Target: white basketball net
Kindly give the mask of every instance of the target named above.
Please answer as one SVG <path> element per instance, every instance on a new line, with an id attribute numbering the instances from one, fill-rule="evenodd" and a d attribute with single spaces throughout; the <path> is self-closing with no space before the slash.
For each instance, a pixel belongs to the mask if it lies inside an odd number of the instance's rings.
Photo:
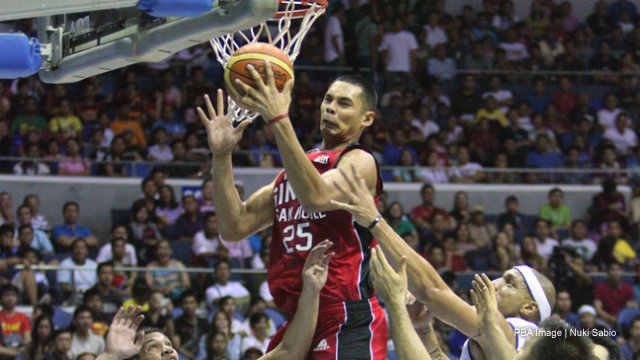
<path id="1" fill-rule="evenodd" d="M 326 5 L 325 1 L 299 0 L 280 0 L 280 9 L 277 13 L 275 18 L 247 30 L 227 34 L 210 40 L 218 61 L 225 67 L 229 59 L 236 50 L 247 44 L 259 42 L 265 42 L 275 46 L 285 52 L 293 64 L 300 51 L 302 41 L 317 18 L 324 13 Z M 259 115 L 242 108 L 228 95 L 228 112 L 235 124 L 248 119 L 254 119 Z"/>

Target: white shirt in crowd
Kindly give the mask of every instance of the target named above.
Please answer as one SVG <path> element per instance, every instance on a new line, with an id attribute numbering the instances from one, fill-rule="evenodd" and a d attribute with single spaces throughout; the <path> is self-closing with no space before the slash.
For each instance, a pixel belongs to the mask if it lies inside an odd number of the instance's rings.
<path id="1" fill-rule="evenodd" d="M 173 154 L 170 147 L 166 145 L 162 147 L 157 144 L 150 147 L 148 152 L 148 156 L 150 160 L 161 161 L 169 161 L 173 160 Z"/>
<path id="2" fill-rule="evenodd" d="M 259 349 L 264 353 L 266 353 L 269 344 L 270 338 L 265 339 L 264 343 L 262 343 L 256 338 L 252 336 L 249 336 L 242 339 L 242 353 L 244 353 L 247 349 L 251 348 L 255 348 Z"/>
<path id="3" fill-rule="evenodd" d="M 582 241 L 577 241 L 571 238 L 569 238 L 562 241 L 562 246 L 567 246 L 573 248 L 579 254 L 587 261 L 590 261 L 593 256 L 597 250 L 597 246 L 595 242 L 591 239 L 587 238 L 580 240 Z"/>
<path id="4" fill-rule="evenodd" d="M 340 52 L 344 54 L 343 34 L 341 26 L 340 21 L 337 17 L 331 16 L 328 20 L 326 25 L 325 34 L 325 61 L 330 62 L 337 59 L 339 57 L 339 53 L 335 48 L 332 39 L 337 36 L 338 47 Z"/>
<path id="5" fill-rule="evenodd" d="M 97 276 L 96 271 L 97 267 L 97 263 L 90 259 L 86 259 L 83 265 L 76 264 L 71 257 L 70 257 L 63 260 L 58 266 L 62 268 L 67 267 L 80 266 L 93 269 L 89 270 L 57 270 L 56 279 L 58 283 L 66 283 L 76 290 L 85 291 L 97 284 Z M 72 280 L 72 271 L 73 271 L 73 283 Z"/>
<path id="6" fill-rule="evenodd" d="M 398 32 L 388 33 L 383 36 L 381 43 L 378 49 L 380 51 L 387 51 L 388 61 L 385 69 L 390 72 L 410 72 L 411 68 L 411 59 L 410 55 L 412 51 L 416 50 L 418 46 L 415 36 L 410 31 L 402 31 Z"/>
<path id="7" fill-rule="evenodd" d="M 89 337 L 84 340 L 80 339 L 75 333 L 72 335 L 71 352 L 74 359 L 79 355 L 86 353 L 91 353 L 97 355 L 103 352 L 105 348 L 105 342 L 104 338 L 89 331 Z"/>
<path id="8" fill-rule="evenodd" d="M 127 243 L 125 245 L 125 255 L 123 259 L 123 265 L 137 265 L 137 259 L 135 247 L 131 244 Z M 113 260 L 112 246 L 111 243 L 106 243 L 100 250 L 96 258 L 96 262 L 100 263 Z"/>
<path id="9" fill-rule="evenodd" d="M 425 25 L 424 28 L 427 34 L 426 43 L 429 47 L 433 48 L 439 44 L 447 43 L 448 39 L 446 34 L 441 27 L 437 26 L 433 28 L 428 25 Z"/>
<path id="10" fill-rule="evenodd" d="M 496 91 L 489 91 L 484 93 L 482 97 L 485 99 L 491 96 L 498 102 L 500 102 L 505 101 L 509 99 L 513 99 L 513 95 L 511 91 L 509 90 L 504 89 L 500 89 Z M 506 115 L 509 109 L 507 106 L 503 106 L 498 109 L 502 112 L 502 113 Z"/>
<path id="11" fill-rule="evenodd" d="M 482 166 L 478 163 L 472 162 L 467 162 L 466 164 L 452 167 L 449 174 L 452 177 L 459 177 L 472 176 L 476 174 L 477 172 L 482 170 Z"/>
<path id="12" fill-rule="evenodd" d="M 265 301 L 269 301 L 273 300 L 273 297 L 270 292 L 267 281 L 264 281 L 260 286 L 259 290 L 259 294 Z"/>
<path id="13" fill-rule="evenodd" d="M 538 252 L 545 260 L 549 259 L 553 252 L 554 247 L 559 245 L 558 241 L 554 239 L 550 238 L 546 238 L 544 244 L 540 242 L 538 238 L 535 238 L 535 242 L 537 247 Z"/>
<path id="14" fill-rule="evenodd" d="M 221 238 L 219 235 L 215 237 L 211 238 L 206 238 L 204 231 L 200 231 L 195 234 L 192 248 L 195 254 L 195 255 L 199 256 L 204 253 L 212 253 L 217 251 L 220 244 Z"/>
<path id="15" fill-rule="evenodd" d="M 208 304 L 213 304 L 216 299 L 226 296 L 230 296 L 235 298 L 239 298 L 251 295 L 243 285 L 238 282 L 234 281 L 228 281 L 226 285 L 222 285 L 215 283 L 211 286 L 207 288 L 205 295 Z"/>
<path id="16" fill-rule="evenodd" d="M 506 52 L 506 59 L 509 61 L 520 61 L 529 57 L 528 51 L 525 45 L 519 42 L 515 42 L 511 43 L 504 42 L 499 44 L 499 47 L 503 48 Z"/>
<path id="17" fill-rule="evenodd" d="M 633 147 L 637 146 L 638 140 L 635 132 L 628 128 L 625 128 L 621 134 L 616 127 L 610 127 L 605 130 L 604 134 L 604 138 L 611 140 L 616 149 L 622 154 L 627 155 L 629 154 Z"/>
<path id="18" fill-rule="evenodd" d="M 427 120 L 426 122 L 422 122 L 420 119 L 416 118 L 412 120 L 411 125 L 415 127 L 421 131 L 422 135 L 426 138 L 432 134 L 438 133 L 440 129 L 438 125 L 433 121 L 431 120 Z"/>
<path id="19" fill-rule="evenodd" d="M 622 109 L 616 107 L 613 111 L 606 108 L 598 110 L 597 114 L 598 120 L 598 124 L 606 129 L 615 127 L 615 120 L 619 113 L 622 112 Z"/>
<path id="20" fill-rule="evenodd" d="M 422 171 L 422 174 L 424 179 L 424 183 L 446 183 L 449 181 L 449 177 L 445 169 L 436 169 L 434 170 L 430 169 L 426 169 Z"/>

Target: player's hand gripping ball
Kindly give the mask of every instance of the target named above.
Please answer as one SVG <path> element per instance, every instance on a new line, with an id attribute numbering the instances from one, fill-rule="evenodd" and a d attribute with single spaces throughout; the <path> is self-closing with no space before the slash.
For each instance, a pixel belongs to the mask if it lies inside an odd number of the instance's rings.
<path id="1" fill-rule="evenodd" d="M 282 91 L 287 81 L 294 78 L 294 73 L 293 66 L 287 54 L 281 50 L 274 46 L 266 43 L 253 43 L 243 46 L 235 51 L 224 70 L 224 81 L 226 90 L 237 104 L 243 105 L 239 99 L 244 95 L 244 90 L 236 82 L 237 79 L 252 87 L 257 88 L 257 85 L 247 67 L 250 63 L 257 70 L 266 84 L 266 76 L 265 59 L 270 62 L 272 69 L 276 86 L 278 91 Z"/>

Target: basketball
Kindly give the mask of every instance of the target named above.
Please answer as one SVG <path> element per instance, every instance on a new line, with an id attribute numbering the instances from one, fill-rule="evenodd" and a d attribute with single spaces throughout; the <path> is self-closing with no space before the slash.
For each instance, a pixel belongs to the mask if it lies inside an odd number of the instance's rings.
<path id="1" fill-rule="evenodd" d="M 265 43 L 253 43 L 241 47 L 232 55 L 227 64 L 224 71 L 224 83 L 227 91 L 237 103 L 240 97 L 244 95 L 243 88 L 234 82 L 239 79 L 247 85 L 257 88 L 257 85 L 247 67 L 250 63 L 258 72 L 266 83 L 266 75 L 265 60 L 270 61 L 276 86 L 280 92 L 288 80 L 294 78 L 294 73 L 293 66 L 288 56 L 283 51 L 272 45 Z"/>

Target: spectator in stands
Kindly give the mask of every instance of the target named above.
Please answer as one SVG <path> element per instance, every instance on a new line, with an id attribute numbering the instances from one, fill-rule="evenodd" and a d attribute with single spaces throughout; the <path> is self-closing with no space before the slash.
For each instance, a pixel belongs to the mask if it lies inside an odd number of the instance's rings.
<path id="1" fill-rule="evenodd" d="M 630 155 L 632 149 L 638 145 L 638 140 L 634 131 L 629 127 L 628 114 L 621 112 L 617 114 L 615 121 L 615 126 L 607 128 L 604 133 L 604 138 L 611 140 L 619 155 L 624 156 Z"/>
<path id="2" fill-rule="evenodd" d="M 183 136 L 186 132 L 186 129 L 184 125 L 176 120 L 175 108 L 174 105 L 166 103 L 162 107 L 162 112 L 161 117 L 152 125 L 152 130 L 156 130 L 158 128 L 163 128 L 168 134 L 171 138 L 175 138 Z"/>
<path id="3" fill-rule="evenodd" d="M 265 353 L 267 349 L 269 344 L 270 338 L 267 333 L 269 323 L 269 319 L 267 315 L 263 313 L 255 313 L 249 318 L 251 330 L 251 334 L 243 339 L 242 344 L 242 352 L 246 352 L 249 348 L 256 348 Z"/>
<path id="4" fill-rule="evenodd" d="M 445 239 L 447 228 L 447 222 L 442 214 L 437 213 L 433 213 L 430 221 L 431 223 L 431 231 L 429 235 L 424 238 L 419 247 L 419 251 L 424 253 L 428 253 L 431 247 L 435 245 L 442 245 Z M 411 234 L 417 237 L 417 234 L 414 230 Z M 399 234 L 402 236 L 407 232 L 400 232 Z"/>
<path id="5" fill-rule="evenodd" d="M 572 108 L 568 114 L 569 125 L 576 125 L 580 120 L 584 119 L 588 120 L 589 128 L 597 123 L 599 118 L 597 113 L 590 107 L 589 102 L 589 94 L 583 92 L 578 95 L 576 102 L 576 105 Z"/>
<path id="6" fill-rule="evenodd" d="M 49 124 L 49 130 L 58 137 L 63 138 L 76 137 L 82 133 L 83 126 L 80 120 L 73 112 L 68 98 L 62 98 L 59 102 L 60 111 L 59 115 L 52 118 Z"/>
<path id="7" fill-rule="evenodd" d="M 52 231 L 52 238 L 54 247 L 57 253 L 67 253 L 74 242 L 79 239 L 83 240 L 87 246 L 94 247 L 98 245 L 98 238 L 87 228 L 77 224 L 80 213 L 80 207 L 76 202 L 70 201 L 63 204 L 62 213 L 65 224 L 54 227 Z"/>
<path id="8" fill-rule="evenodd" d="M 82 305 L 87 307 L 90 310 L 93 321 L 91 331 L 95 334 L 101 337 L 105 337 L 105 335 L 109 327 L 106 316 L 102 314 L 102 301 L 100 295 L 95 288 L 93 288 L 86 291 L 83 295 L 83 300 Z"/>
<path id="9" fill-rule="evenodd" d="M 35 249 L 29 247 L 25 248 L 23 247 L 19 249 L 19 253 L 22 259 L 22 262 L 25 267 L 21 270 L 14 273 L 11 282 L 23 294 L 21 302 L 33 305 L 39 302 L 46 302 L 51 300 L 49 282 L 43 271 L 34 271 L 30 265 L 46 265 L 41 259 L 40 252 Z"/>
<path id="10" fill-rule="evenodd" d="M 50 254 L 54 252 L 50 239 L 44 231 L 34 229 L 32 225 L 33 220 L 31 208 L 25 205 L 20 205 L 17 210 L 18 228 L 15 235 L 19 237 L 21 246 L 26 247 L 32 247 L 40 251 L 44 254 Z"/>
<path id="11" fill-rule="evenodd" d="M 46 354 L 52 352 L 54 347 L 54 327 L 51 318 L 45 315 L 41 315 L 34 318 L 31 336 L 31 342 L 27 344 L 25 350 L 22 355 L 22 359 L 27 360 L 44 360 Z"/>
<path id="12" fill-rule="evenodd" d="M 15 224 L 15 219 L 13 211 L 13 205 L 12 198 L 11 194 L 3 190 L 0 194 L 0 225 L 5 224 Z"/>
<path id="13" fill-rule="evenodd" d="M 587 237 L 587 231 L 585 221 L 576 218 L 571 224 L 570 237 L 562 241 L 562 247 L 567 246 L 574 249 L 585 261 L 590 261 L 597 249 L 596 243 L 591 239 Z"/>
<path id="14" fill-rule="evenodd" d="M 613 21 L 620 21 L 621 16 L 624 12 L 628 13 L 631 17 L 635 18 L 637 14 L 637 8 L 635 4 L 630 1 L 626 0 L 617 0 L 610 5 L 608 9 L 607 14 Z"/>
<path id="15" fill-rule="evenodd" d="M 612 170 L 613 172 L 600 173 L 593 176 L 593 182 L 597 184 L 609 179 L 621 184 L 625 184 L 628 180 L 625 173 L 617 171 L 621 169 L 623 165 L 618 160 L 614 145 L 604 144 L 598 155 L 599 159 L 597 164 L 597 168 L 605 170 Z"/>
<path id="16" fill-rule="evenodd" d="M 156 221 L 155 216 L 155 209 L 156 203 L 159 198 L 159 189 L 156 185 L 155 181 L 150 177 L 146 177 L 141 181 L 142 199 L 148 211 L 148 216 L 151 221 Z"/>
<path id="17" fill-rule="evenodd" d="M 604 1 L 598 1 L 594 6 L 594 12 L 587 17 L 586 23 L 590 28 L 593 32 L 595 36 L 600 37 L 608 35 L 609 31 L 615 24 L 614 20 L 607 14 L 607 3 Z"/>
<path id="18" fill-rule="evenodd" d="M 463 191 L 457 191 L 454 196 L 453 209 L 449 213 L 450 217 L 458 223 L 460 223 L 469 221 L 470 217 L 468 194 Z"/>
<path id="19" fill-rule="evenodd" d="M 113 136 L 110 146 L 110 151 L 106 156 L 103 163 L 99 165 L 97 171 L 98 175 L 102 175 L 112 177 L 123 177 L 127 176 L 127 164 L 122 162 L 137 160 L 142 160 L 142 158 L 135 158 L 135 153 L 137 156 L 137 152 L 126 152 L 126 144 L 122 135 Z M 129 156 L 134 154 L 134 157 Z"/>
<path id="20" fill-rule="evenodd" d="M 345 66 L 344 48 L 343 25 L 346 21 L 345 17 L 344 6 L 339 2 L 333 4 L 331 16 L 328 18 L 325 30 L 324 59 L 325 63 L 329 66 Z"/>
<path id="21" fill-rule="evenodd" d="M 198 206 L 197 201 L 193 195 L 187 194 L 182 197 L 182 208 L 184 209 L 184 213 L 177 218 L 175 225 L 175 236 L 177 240 L 184 241 L 193 241 L 195 234 L 202 230 L 202 215 L 198 213 Z"/>
<path id="22" fill-rule="evenodd" d="M 513 2 L 509 0 L 501 1 L 499 12 L 493 16 L 491 24 L 494 29 L 498 32 L 501 33 L 505 31 L 520 21 L 520 19 L 515 13 Z"/>
<path id="23" fill-rule="evenodd" d="M 438 44 L 433 51 L 434 55 L 428 60 L 428 73 L 430 74 L 442 82 L 447 82 L 453 80 L 456 74 L 456 65 L 453 59 L 447 57 L 445 45 L 443 44 Z"/>
<path id="24" fill-rule="evenodd" d="M 382 36 L 381 43 L 377 50 L 383 54 L 381 56 L 387 78 L 387 83 L 391 84 L 395 81 L 401 81 L 407 84 L 412 84 L 410 73 L 416 72 L 415 65 L 416 50 L 419 48 L 414 34 L 406 30 L 403 17 L 397 17 L 393 22 L 393 29 Z"/>
<path id="25" fill-rule="evenodd" d="M 546 83 L 543 77 L 535 77 L 532 81 L 532 92 L 525 96 L 523 100 L 527 102 L 533 112 L 543 113 L 546 105 L 552 102 L 552 98 L 547 92 Z"/>
<path id="26" fill-rule="evenodd" d="M 173 154 L 170 148 L 167 143 L 168 141 L 168 134 L 164 127 L 158 127 L 152 132 L 153 145 L 149 147 L 148 152 L 148 160 L 152 162 L 165 162 L 173 160 Z"/>
<path id="27" fill-rule="evenodd" d="M 626 340 L 620 347 L 623 356 L 622 359 L 625 360 L 633 360 L 633 354 L 640 353 L 640 317 L 636 317 L 631 323 L 629 330 L 629 336 L 624 340 Z"/>
<path id="28" fill-rule="evenodd" d="M 616 325 L 618 312 L 626 307 L 639 307 L 634 296 L 633 291 L 630 285 L 622 281 L 622 273 L 623 269 L 621 263 L 613 262 L 607 266 L 607 277 L 605 281 L 596 285 L 594 289 L 594 305 L 598 316 L 607 323 L 612 326 Z"/>
<path id="29" fill-rule="evenodd" d="M 173 159 L 167 166 L 167 171 L 170 178 L 200 178 L 203 174 L 199 166 L 182 164 L 184 162 L 188 162 L 185 142 L 180 139 L 176 139 L 171 144 L 171 150 L 173 154 Z"/>
<path id="30" fill-rule="evenodd" d="M 16 163 L 13 167 L 13 174 L 18 175 L 48 175 L 52 172 L 49 167 L 45 162 L 30 160 L 24 160 Z M 26 145 L 26 152 L 25 156 L 32 159 L 36 159 L 41 157 L 40 150 L 40 145 L 33 143 Z"/>
<path id="31" fill-rule="evenodd" d="M 607 40 L 603 40 L 600 44 L 598 51 L 593 57 L 590 62 L 589 65 L 590 70 L 605 72 L 614 72 L 620 70 L 620 64 L 618 59 L 612 53 L 612 44 Z M 598 82 L 602 82 L 617 83 L 617 76 L 597 74 L 593 76 L 593 81 Z"/>
<path id="32" fill-rule="evenodd" d="M 49 225 L 48 221 L 43 215 L 39 213 L 40 204 L 38 196 L 34 194 L 28 194 L 23 200 L 23 205 L 29 206 L 32 211 L 32 224 L 35 230 L 41 230 L 46 232 L 50 233 L 51 229 Z"/>
<path id="33" fill-rule="evenodd" d="M 485 175 L 480 164 L 475 162 L 471 162 L 468 148 L 463 146 L 458 148 L 458 161 L 456 166 L 451 169 L 451 178 L 454 182 L 461 183 L 476 183 L 481 181 L 485 176 Z"/>
<path id="34" fill-rule="evenodd" d="M 627 216 L 625 209 L 625 199 L 623 194 L 617 191 L 617 185 L 615 181 L 611 179 L 606 179 L 602 184 L 603 191 L 595 195 L 593 199 L 593 204 L 589 211 L 591 222 L 590 227 L 599 229 L 602 223 L 614 219 L 625 223 Z"/>
<path id="35" fill-rule="evenodd" d="M 448 40 L 447 34 L 439 23 L 438 14 L 434 12 L 429 14 L 427 22 L 424 26 L 427 35 L 426 38 L 426 44 L 430 47 L 428 48 L 434 49 L 437 45 L 442 44 L 446 44 Z"/>
<path id="36" fill-rule="evenodd" d="M 546 220 L 557 230 L 568 230 L 571 223 L 571 216 L 570 211 L 567 205 L 562 203 L 564 196 L 563 191 L 559 188 L 554 188 L 549 191 L 548 196 L 549 203 L 542 206 L 539 211 L 538 216 L 542 219 Z"/>
<path id="37" fill-rule="evenodd" d="M 88 257 L 88 246 L 86 240 L 79 238 L 74 240 L 71 246 L 71 256 L 63 260 L 59 265 L 61 268 L 78 267 L 88 268 L 92 270 L 57 270 L 56 280 L 66 295 L 78 295 L 97 284 L 97 278 L 96 271 L 97 263 Z"/>
<path id="38" fill-rule="evenodd" d="M 429 169 L 422 171 L 416 162 L 414 156 L 408 148 L 405 148 L 401 150 L 399 161 L 397 165 L 405 168 L 397 168 L 393 170 L 393 181 L 398 182 L 421 182 L 425 181 L 432 183 L 437 183 L 446 182 L 447 178 L 443 170 L 442 171 Z M 426 166 L 432 167 L 437 166 L 437 155 L 435 152 L 431 152 Z M 431 159 L 435 156 L 435 160 Z M 444 173 L 444 179 L 442 176 Z"/>
<path id="39" fill-rule="evenodd" d="M 24 114 L 17 116 L 11 124 L 11 132 L 14 133 L 16 132 L 22 135 L 27 133 L 27 131 L 34 130 L 44 131 L 49 129 L 49 124 L 45 118 L 39 113 L 37 99 L 32 96 L 28 96 L 25 102 Z"/>
<path id="40" fill-rule="evenodd" d="M 557 241 L 551 237 L 551 233 L 548 221 L 540 218 L 534 223 L 534 228 L 533 235 L 535 239 L 537 251 L 547 262 L 551 256 L 553 252 L 554 247 L 559 245 L 558 241 Z"/>
<path id="41" fill-rule="evenodd" d="M 420 192 L 422 200 L 422 204 L 413 208 L 410 213 L 410 219 L 424 234 L 426 229 L 430 229 L 430 225 L 429 221 L 433 213 L 436 212 L 443 214 L 448 221 L 450 221 L 447 212 L 445 210 L 434 205 L 435 199 L 435 188 L 430 184 L 424 184 L 421 188 Z"/>
<path id="42" fill-rule="evenodd" d="M 11 348 L 21 353 L 24 349 L 25 345 L 31 343 L 31 325 L 29 317 L 23 313 L 15 309 L 18 302 L 18 298 L 19 292 L 18 288 L 12 285 L 6 285 L 2 288 L 1 299 L 2 310 L 0 310 L 0 320 L 2 323 L 2 336 L 4 346 Z"/>
<path id="43" fill-rule="evenodd" d="M 231 331 L 232 326 L 231 324 L 232 318 L 227 314 L 221 311 L 220 311 L 214 315 L 210 324 L 207 334 L 201 337 L 198 354 L 195 360 L 204 360 L 212 357 L 212 350 L 216 348 L 216 353 L 221 353 L 231 359 L 240 359 L 241 351 L 242 336 Z M 221 339 L 224 339 L 224 348 L 223 346 Z"/>
<path id="44" fill-rule="evenodd" d="M 513 195 L 509 195 L 505 200 L 505 212 L 499 215 L 496 222 L 498 229 L 503 229 L 504 225 L 508 223 L 512 225 L 515 230 L 520 230 L 524 228 L 522 216 L 518 210 L 518 206 L 519 206 L 517 197 Z"/>
<path id="45" fill-rule="evenodd" d="M 145 312 L 149 310 L 149 300 L 151 296 L 152 291 L 151 287 L 147 284 L 146 279 L 142 278 L 136 278 L 131 290 L 131 299 L 127 300 L 123 303 L 123 306 L 126 310 L 130 306 L 136 307 L 140 306 L 142 311 Z"/>
<path id="46" fill-rule="evenodd" d="M 536 139 L 536 145 L 535 149 L 528 152 L 526 162 L 526 167 L 537 168 L 555 168 L 562 165 L 562 160 L 556 152 L 550 148 L 550 142 L 549 137 L 545 134 L 539 134 Z"/>
<path id="47" fill-rule="evenodd" d="M 356 41 L 356 48 L 357 66 L 374 68 L 376 63 L 376 39 L 378 36 L 378 30 L 373 18 L 373 5 L 367 3 L 360 6 L 360 19 L 355 23 L 354 30 Z"/>
<path id="48" fill-rule="evenodd" d="M 171 338 L 174 333 L 174 326 L 172 312 L 173 314 L 173 307 L 172 302 L 159 291 L 152 291 L 151 295 L 148 302 L 148 311 L 144 312 L 144 318 L 141 327 L 151 327 L 161 329 L 163 333 Z"/>
<path id="49" fill-rule="evenodd" d="M 183 292 L 191 287 L 191 283 L 188 275 L 184 268 L 184 264 L 180 261 L 172 258 L 172 251 L 169 239 L 159 239 L 155 249 L 156 255 L 155 260 L 150 262 L 147 266 L 149 268 L 159 268 L 145 273 L 145 278 L 148 285 L 154 290 L 159 290 L 166 296 L 172 300 L 177 300 Z"/>
<path id="50" fill-rule="evenodd" d="M 69 329 L 63 329 L 56 329 L 53 336 L 54 340 L 53 350 L 49 352 L 44 355 L 44 360 L 73 360 L 74 358 L 71 352 L 72 336 L 72 331 Z"/>
<path id="51" fill-rule="evenodd" d="M 115 290 L 113 286 L 114 274 L 114 264 L 109 261 L 100 263 L 97 268 L 97 274 L 98 282 L 93 288 L 100 297 L 102 305 L 100 312 L 105 318 L 105 322 L 109 324 L 122 304 L 123 300 L 121 295 L 117 292 Z"/>
<path id="52" fill-rule="evenodd" d="M 520 259 L 519 263 L 522 263 L 528 265 L 537 270 L 543 272 L 546 270 L 546 261 L 540 254 L 537 249 L 536 242 L 533 237 L 526 236 L 521 239 L 520 254 Z"/>
<path id="53" fill-rule="evenodd" d="M 492 238 L 491 247 L 491 253 L 489 257 L 490 267 L 494 270 L 500 272 L 506 271 L 516 265 L 518 261 L 518 256 L 516 252 L 515 245 L 509 238 L 509 236 L 504 232 L 500 231 Z"/>
<path id="54" fill-rule="evenodd" d="M 105 343 L 104 338 L 96 334 L 91 330 L 93 325 L 93 318 L 90 309 L 82 305 L 75 309 L 73 316 L 73 321 L 74 329 L 71 342 L 71 348 L 70 350 L 74 358 L 86 352 L 97 355 L 103 352 L 105 348 Z"/>
<path id="55" fill-rule="evenodd" d="M 156 205 L 155 210 L 155 214 L 158 219 L 164 224 L 169 225 L 173 225 L 182 212 L 182 209 L 180 205 L 176 200 L 174 191 L 172 186 L 168 185 L 161 185 L 159 193 L 159 198 Z"/>
<path id="56" fill-rule="evenodd" d="M 485 222 L 485 215 L 483 205 L 474 205 L 471 211 L 471 216 L 468 225 L 469 234 L 471 239 L 476 246 L 480 248 L 488 248 L 491 244 L 491 240 L 497 231 L 493 224 Z"/>
<path id="57" fill-rule="evenodd" d="M 483 107 L 478 110 L 475 117 L 478 125 L 482 119 L 486 119 L 490 121 L 493 126 L 497 125 L 501 127 L 507 127 L 509 124 L 504 112 L 499 108 L 496 98 L 490 95 L 483 98 L 485 102 Z"/>
<path id="58" fill-rule="evenodd" d="M 580 327 L 580 320 L 577 314 L 572 311 L 572 302 L 570 293 L 565 289 L 558 289 L 556 293 L 556 304 L 553 313 L 566 322 L 573 326 L 574 328 L 579 329 Z"/>
<path id="59" fill-rule="evenodd" d="M 206 289 L 206 301 L 209 306 L 215 306 L 216 300 L 226 296 L 231 296 L 235 298 L 238 303 L 246 303 L 250 295 L 247 289 L 243 285 L 236 281 L 230 281 L 230 270 L 231 266 L 230 261 L 224 258 L 219 260 L 215 266 L 214 284 Z"/>
<path id="60" fill-rule="evenodd" d="M 66 154 L 62 158 L 58 165 L 58 175 L 87 176 L 91 174 L 91 165 L 89 161 L 83 158 L 80 154 L 80 146 L 78 140 L 73 137 L 67 137 L 65 144 Z"/>
<path id="61" fill-rule="evenodd" d="M 208 212 L 215 211 L 215 207 L 213 195 L 214 193 L 214 188 L 213 181 L 210 177 L 203 180 L 200 188 L 201 192 L 201 196 L 198 200 L 198 211 L 200 214 L 204 214 Z"/>
<path id="62" fill-rule="evenodd" d="M 108 242 L 100 248 L 96 260 L 98 263 L 106 262 L 117 259 L 122 262 L 124 266 L 133 266 L 137 265 L 137 261 L 136 250 L 134 246 L 128 243 L 128 235 L 127 228 L 123 225 L 114 225 L 111 229 L 111 242 Z M 117 239 L 121 239 L 123 243 L 115 246 L 119 249 L 114 249 L 113 242 Z M 120 251 L 122 249 L 122 257 Z"/>
<path id="63" fill-rule="evenodd" d="M 385 218 L 389 223 L 392 228 L 401 236 L 406 233 L 412 233 L 417 237 L 417 230 L 413 223 L 408 219 L 404 213 L 403 207 L 401 203 L 397 201 L 393 201 L 385 211 Z M 432 216 L 429 220 L 430 225 L 428 229 L 431 229 L 431 222 Z"/>
<path id="64" fill-rule="evenodd" d="M 451 107 L 455 115 L 457 115 L 462 122 L 474 122 L 475 118 L 474 117 L 481 106 L 481 97 L 476 90 L 476 80 L 474 76 L 470 74 L 466 74 L 463 78 L 461 90 L 456 92 L 451 101 Z"/>
<path id="65" fill-rule="evenodd" d="M 202 265 L 210 267 L 221 258 L 229 256 L 229 249 L 227 248 L 218 231 L 218 226 L 215 212 L 205 212 L 203 219 L 203 230 L 195 234 L 192 251 L 199 259 L 197 265 Z"/>
<path id="66" fill-rule="evenodd" d="M 198 352 L 198 344 L 201 336 L 206 333 L 208 326 L 207 321 L 196 316 L 196 310 L 198 306 L 198 300 L 196 294 L 193 290 L 187 290 L 179 297 L 179 303 L 183 313 L 174 320 L 175 328 L 174 336 L 172 340 L 174 348 L 183 356 L 189 360 L 193 360 Z"/>
<path id="67" fill-rule="evenodd" d="M 237 307 L 235 299 L 231 296 L 226 296 L 219 299 L 219 303 L 220 311 L 221 312 L 227 315 L 228 319 L 231 319 L 230 326 L 230 333 L 237 334 L 246 335 L 243 323 L 238 319 L 234 316 L 237 316 Z M 267 300 L 267 307 L 269 302 Z M 214 321 L 211 322 L 214 323 Z"/>
<path id="68" fill-rule="evenodd" d="M 147 208 L 145 199 L 139 199 L 134 202 L 131 207 L 131 222 L 127 226 L 127 230 L 132 236 L 131 242 L 138 251 L 138 255 L 140 258 L 140 262 L 144 264 L 153 259 L 154 250 L 158 243 L 158 241 L 162 236 L 156 224 L 151 221 L 148 208 Z"/>
<path id="69" fill-rule="evenodd" d="M 502 87 L 502 78 L 498 75 L 492 75 L 489 79 L 489 89 L 482 95 L 483 99 L 487 99 L 488 97 L 492 97 L 496 100 L 496 105 L 503 114 L 506 115 L 509 109 L 513 104 L 513 95 L 511 91 L 507 89 Z"/>
<path id="70" fill-rule="evenodd" d="M 109 128 L 113 131 L 114 135 L 118 135 L 123 134 L 126 130 L 130 130 L 132 133 L 132 145 L 146 146 L 147 142 L 141 125 L 141 122 L 130 117 L 131 112 L 132 109 L 128 101 L 123 101 L 118 107 L 117 116 L 111 124 Z"/>

